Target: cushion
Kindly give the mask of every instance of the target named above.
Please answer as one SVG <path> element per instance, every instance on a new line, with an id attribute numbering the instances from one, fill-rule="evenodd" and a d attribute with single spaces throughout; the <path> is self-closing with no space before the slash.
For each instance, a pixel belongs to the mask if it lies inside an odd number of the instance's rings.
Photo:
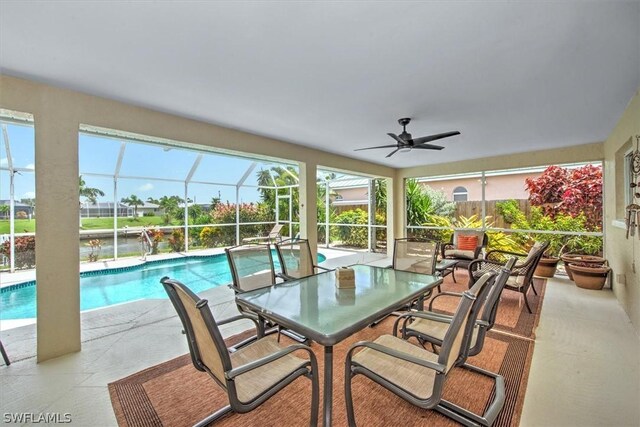
<path id="1" fill-rule="evenodd" d="M 467 259 L 471 260 L 475 259 L 475 252 L 474 250 L 468 251 L 470 250 L 463 250 L 455 249 L 453 250 L 445 250 L 445 257 L 450 258 L 456 258 Z"/>
<path id="2" fill-rule="evenodd" d="M 462 250 L 474 251 L 478 245 L 478 236 L 472 235 L 459 235 L 458 238 L 458 242 L 457 249 Z"/>
<path id="3" fill-rule="evenodd" d="M 459 230 L 454 232 L 453 237 L 453 243 L 457 248 L 458 242 L 458 237 L 461 236 L 477 236 L 478 238 L 478 242 L 482 242 L 484 238 L 485 233 L 481 230 Z"/>

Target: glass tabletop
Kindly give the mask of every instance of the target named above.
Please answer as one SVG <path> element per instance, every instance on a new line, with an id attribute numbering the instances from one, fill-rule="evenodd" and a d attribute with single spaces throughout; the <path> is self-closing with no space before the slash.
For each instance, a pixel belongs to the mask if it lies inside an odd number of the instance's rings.
<path id="1" fill-rule="evenodd" d="M 240 305 L 287 328 L 294 330 L 323 345 L 332 345 L 351 335 L 376 320 L 418 297 L 442 282 L 440 277 L 365 265 L 354 265 L 356 288 L 352 289 L 338 289 L 335 285 L 335 275 L 333 271 L 237 295 L 236 300 Z"/>
<path id="2" fill-rule="evenodd" d="M 438 261 L 435 268 L 439 271 L 449 268 L 457 264 L 460 261 L 453 259 L 443 259 L 439 261 Z"/>

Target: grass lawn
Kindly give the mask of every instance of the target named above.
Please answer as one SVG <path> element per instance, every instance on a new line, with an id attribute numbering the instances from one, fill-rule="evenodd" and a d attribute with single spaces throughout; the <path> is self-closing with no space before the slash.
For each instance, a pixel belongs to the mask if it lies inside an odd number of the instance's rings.
<path id="1" fill-rule="evenodd" d="M 153 217 L 131 218 L 118 218 L 118 227 L 122 229 L 125 225 L 129 227 L 158 226 L 165 225 L 159 215 Z M 82 218 L 82 229 L 86 230 L 105 229 L 113 229 L 113 218 Z M 36 232 L 36 220 L 15 219 L 15 233 Z M 9 234 L 9 220 L 0 220 L 0 234 Z M 172 221 L 170 225 L 183 225 L 178 221 Z"/>

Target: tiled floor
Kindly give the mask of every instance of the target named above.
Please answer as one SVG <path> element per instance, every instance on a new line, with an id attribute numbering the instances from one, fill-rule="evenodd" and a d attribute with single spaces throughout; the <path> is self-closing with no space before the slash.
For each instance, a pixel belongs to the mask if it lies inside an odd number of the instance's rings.
<path id="1" fill-rule="evenodd" d="M 562 279 L 554 279 L 548 285 L 531 368 L 521 426 L 585 426 L 589 425 L 640 426 L 640 341 L 625 314 L 610 291 L 585 291 Z M 116 425 L 107 390 L 107 383 L 187 352 L 188 348 L 178 320 L 168 302 L 157 300 L 139 308 L 135 320 L 126 322 L 103 337 L 84 342 L 83 351 L 38 364 L 32 358 L 17 362 L 8 367 L 0 366 L 0 410 L 1 414 L 25 412 L 56 412 L 72 414 L 73 426 L 109 426 Z M 235 311 L 232 294 L 227 287 L 219 287 L 202 294 L 209 300 L 215 315 L 225 318 Z M 327 264 L 333 266 L 367 262 L 383 265 L 389 264 L 379 256 L 355 253 L 343 258 L 329 253 Z M 222 330 L 227 337 L 243 329 L 248 325 L 232 325 Z M 122 313 L 116 311 L 112 316 L 114 323 L 125 318 L 125 305 Z"/>

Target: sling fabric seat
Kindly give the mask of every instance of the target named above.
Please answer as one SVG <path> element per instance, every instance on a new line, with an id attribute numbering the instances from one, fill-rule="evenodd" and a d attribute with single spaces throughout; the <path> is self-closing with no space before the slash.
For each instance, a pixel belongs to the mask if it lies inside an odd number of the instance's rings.
<path id="1" fill-rule="evenodd" d="M 464 345 L 466 326 L 470 319 L 471 306 L 492 275 L 488 274 L 480 279 L 472 288 L 464 292 L 445 335 L 439 354 L 435 354 L 400 338 L 390 335 L 383 335 L 373 342 L 363 341 L 353 344 L 347 354 L 345 364 L 345 394 L 348 426 L 356 426 L 351 385 L 354 376 L 361 374 L 384 387 L 412 404 L 424 409 L 433 409 L 467 425 L 474 425 L 473 416 L 457 410 L 457 406 L 441 398 L 447 375 L 456 364 Z M 501 376 L 496 376 L 496 387 L 495 398 L 487 410 L 489 421 L 494 420 L 504 404 L 504 382 Z"/>
<path id="2" fill-rule="evenodd" d="M 315 264 L 308 240 L 295 238 L 275 244 L 279 261 L 282 269 L 281 277 L 285 280 L 289 280 L 307 277 L 316 274 L 320 270 L 327 271 L 331 270 Z"/>
<path id="3" fill-rule="evenodd" d="M 310 426 L 317 426 L 319 402 L 319 388 L 316 357 L 309 347 L 299 344 L 282 347 L 278 345 L 273 337 L 263 337 L 256 321 L 258 340 L 236 351 L 230 351 L 226 346 L 219 329 L 220 325 L 243 319 L 256 320 L 245 315 L 237 316 L 218 322 L 214 318 L 206 299 L 201 299 L 186 286 L 165 276 L 161 282 L 179 316 L 186 334 L 192 361 L 195 368 L 209 374 L 212 378 L 227 394 L 229 404 L 199 422 L 196 426 L 206 426 L 231 412 L 246 413 L 259 406 L 297 378 L 303 376 L 311 379 L 311 403 Z M 305 352 L 309 358 L 301 358 L 292 353 Z"/>

